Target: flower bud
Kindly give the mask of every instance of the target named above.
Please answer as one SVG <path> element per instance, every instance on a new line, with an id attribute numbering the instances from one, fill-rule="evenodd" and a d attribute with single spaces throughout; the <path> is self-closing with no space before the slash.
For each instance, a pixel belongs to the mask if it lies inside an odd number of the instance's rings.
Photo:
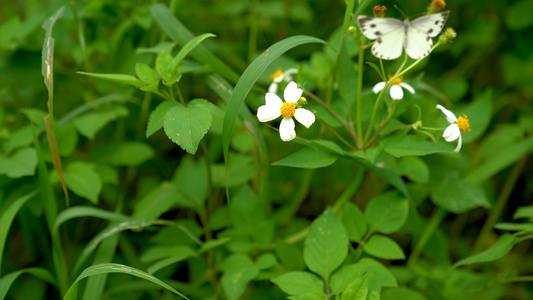
<path id="1" fill-rule="evenodd" d="M 383 6 L 378 5 L 373 7 L 373 13 L 374 17 L 378 17 L 380 18 L 384 17 L 387 10 L 386 6 L 383 5 Z"/>
<path id="2" fill-rule="evenodd" d="M 427 14 L 433 14 L 441 11 L 445 8 L 446 4 L 444 0 L 432 0 L 430 4 L 428 5 Z"/>

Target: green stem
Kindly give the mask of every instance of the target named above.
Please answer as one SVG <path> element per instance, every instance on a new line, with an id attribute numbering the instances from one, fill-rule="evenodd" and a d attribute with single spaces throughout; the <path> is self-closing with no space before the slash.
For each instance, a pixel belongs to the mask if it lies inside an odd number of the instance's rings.
<path id="1" fill-rule="evenodd" d="M 479 253 L 483 247 L 487 244 L 487 240 L 491 232 L 494 225 L 499 218 L 506 204 L 518 178 L 524 167 L 528 157 L 526 154 L 518 163 L 514 165 L 507 179 L 494 207 L 490 211 L 489 215 L 482 228 L 474 245 L 472 254 Z"/>
<path id="2" fill-rule="evenodd" d="M 365 172 L 364 168 L 360 167 L 358 167 L 355 177 L 350 184 L 345 190 L 335 203 L 333 206 L 333 211 L 336 213 L 340 212 L 346 203 L 350 201 L 358 190 L 361 184 L 364 177 Z"/>
<path id="3" fill-rule="evenodd" d="M 411 267 L 415 264 L 421 253 L 424 247 L 433 234 L 436 229 L 449 212 L 442 208 L 438 207 L 436 212 L 433 215 L 416 244 L 407 262 L 407 267 Z"/>
<path id="4" fill-rule="evenodd" d="M 357 93 L 356 104 L 357 126 L 357 134 L 359 137 L 363 137 L 363 131 L 362 118 L 361 114 L 362 110 L 361 106 L 362 104 L 362 99 L 363 77 L 364 51 L 362 37 L 361 35 L 358 41 L 359 52 L 358 63 L 358 76 L 357 81 L 358 79 Z M 361 147 L 364 147 L 364 139 L 361 143 Z"/>
<path id="5" fill-rule="evenodd" d="M 381 100 L 382 99 L 385 92 L 390 86 L 389 80 L 379 94 L 375 102 L 370 120 L 368 126 L 366 133 L 362 142 L 363 150 L 365 144 L 366 146 L 366 142 L 369 138 L 372 131 L 373 126 Z"/>

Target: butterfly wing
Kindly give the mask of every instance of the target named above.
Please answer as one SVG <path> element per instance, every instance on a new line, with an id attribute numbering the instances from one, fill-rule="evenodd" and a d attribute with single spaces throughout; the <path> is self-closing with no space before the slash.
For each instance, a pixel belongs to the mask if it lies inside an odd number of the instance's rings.
<path id="1" fill-rule="evenodd" d="M 409 56 L 414 59 L 420 59 L 426 57 L 430 53 L 433 46 L 432 38 L 438 35 L 442 29 L 446 21 L 450 11 L 446 11 L 440 13 L 424 16 L 416 19 L 408 24 L 408 28 L 406 32 L 405 43 L 404 48 Z"/>
<path id="2" fill-rule="evenodd" d="M 376 40 L 371 50 L 372 53 L 377 57 L 388 60 L 396 59 L 401 55 L 404 42 L 405 33 L 404 30 L 404 23 L 398 19 L 388 18 L 377 18 L 365 16 L 359 16 L 357 20 L 362 33 L 370 40 Z"/>

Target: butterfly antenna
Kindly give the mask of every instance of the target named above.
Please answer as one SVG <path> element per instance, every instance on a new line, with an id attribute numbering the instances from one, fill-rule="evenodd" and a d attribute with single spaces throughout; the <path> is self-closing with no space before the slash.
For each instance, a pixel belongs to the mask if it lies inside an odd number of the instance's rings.
<path id="1" fill-rule="evenodd" d="M 394 8 L 398 10 L 404 17 L 404 18 L 408 18 L 404 12 L 396 5 L 394 5 Z"/>

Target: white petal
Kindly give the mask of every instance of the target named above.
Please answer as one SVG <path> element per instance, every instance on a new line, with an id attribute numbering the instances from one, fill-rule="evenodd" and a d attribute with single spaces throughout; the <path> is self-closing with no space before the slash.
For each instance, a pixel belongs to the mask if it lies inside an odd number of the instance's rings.
<path id="1" fill-rule="evenodd" d="M 404 95 L 402 88 L 398 85 L 392 85 L 390 89 L 390 95 L 393 101 L 394 100 L 399 100 L 403 99 L 403 93 Z"/>
<path id="2" fill-rule="evenodd" d="M 415 91 L 413 87 L 406 83 L 402 82 L 399 85 L 410 92 L 411 94 L 415 94 Z"/>
<path id="3" fill-rule="evenodd" d="M 437 105 L 436 108 L 441 110 L 446 116 L 448 122 L 451 123 L 455 123 L 457 120 L 456 116 L 450 111 L 445 108 L 441 105 Z"/>
<path id="4" fill-rule="evenodd" d="M 303 91 L 302 89 L 298 88 L 296 83 L 292 80 L 287 86 L 285 90 L 284 91 L 284 98 L 286 102 L 290 102 L 295 103 L 301 98 Z"/>
<path id="5" fill-rule="evenodd" d="M 378 94 L 385 86 L 386 84 L 387 83 L 383 81 L 378 83 L 372 88 L 372 91 L 376 94 Z"/>
<path id="6" fill-rule="evenodd" d="M 315 121 L 315 115 L 310 111 L 306 109 L 302 108 L 295 109 L 295 113 L 294 117 L 296 120 L 307 128 L 309 128 Z"/>
<path id="7" fill-rule="evenodd" d="M 298 73 L 298 69 L 294 68 L 289 68 L 291 69 L 287 69 L 283 74 L 284 80 L 287 81 L 292 81 L 292 76 L 290 75 Z"/>
<path id="8" fill-rule="evenodd" d="M 282 73 L 281 75 L 274 78 L 273 77 L 273 82 L 278 83 L 282 81 L 284 79 L 284 75 Z"/>
<path id="9" fill-rule="evenodd" d="M 451 142 L 455 140 L 461 136 L 460 130 L 457 124 L 452 124 L 446 128 L 443 134 L 444 139 L 448 142 Z"/>
<path id="10" fill-rule="evenodd" d="M 458 144 L 455 150 L 453 151 L 455 152 L 459 152 L 461 148 L 462 144 L 462 138 L 460 134 L 459 137 Z"/>
<path id="11" fill-rule="evenodd" d="M 296 136 L 295 130 L 295 125 L 294 120 L 290 117 L 286 117 L 281 120 L 279 131 L 281 140 L 285 141 L 286 142 L 293 140 Z"/>
<path id="12" fill-rule="evenodd" d="M 275 82 L 273 82 L 269 85 L 268 89 L 268 93 L 272 93 L 276 94 L 278 90 L 278 84 Z"/>
<path id="13" fill-rule="evenodd" d="M 281 99 L 275 94 L 271 93 L 266 93 L 265 98 L 266 104 L 258 108 L 257 115 L 259 122 L 267 122 L 273 120 L 277 118 L 281 115 L 280 109 L 283 103 Z"/>

